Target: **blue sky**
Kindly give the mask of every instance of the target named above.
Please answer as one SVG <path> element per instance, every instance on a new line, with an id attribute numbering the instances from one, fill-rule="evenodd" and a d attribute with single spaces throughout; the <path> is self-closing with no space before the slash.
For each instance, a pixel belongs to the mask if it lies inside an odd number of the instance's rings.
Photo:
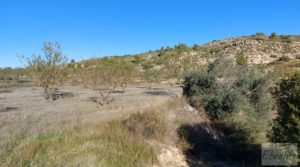
<path id="1" fill-rule="evenodd" d="M 228 37 L 253 34 L 258 31 L 267 33 L 276 32 L 279 34 L 300 34 L 300 0 L 294 0 L 191 0 L 73 0 L 0 0 L 0 67 L 4 67 L 8 66 L 17 67 L 22 65 L 18 59 L 16 54 L 21 54 L 28 56 L 41 53 L 41 48 L 44 41 L 56 41 L 61 43 L 63 52 L 65 55 L 78 61 L 87 58 L 114 55 L 120 55 L 144 52 L 150 50 L 158 49 L 162 46 L 172 46 L 180 42 L 189 44 L 198 43 L 202 44 L 215 39 L 220 39 Z"/>

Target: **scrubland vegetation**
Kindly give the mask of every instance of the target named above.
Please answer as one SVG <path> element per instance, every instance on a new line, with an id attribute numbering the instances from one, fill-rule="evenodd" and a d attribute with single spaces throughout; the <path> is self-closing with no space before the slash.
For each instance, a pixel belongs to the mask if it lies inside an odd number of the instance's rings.
<path id="1" fill-rule="evenodd" d="M 31 137 L 20 140 L 17 139 L 10 141 L 6 147 L 7 155 L 1 158 L 3 165 L 8 166 L 92 166 L 129 166 L 145 166 L 158 163 L 157 162 L 155 151 L 147 142 L 145 139 L 152 139 L 162 138 L 166 130 L 163 123 L 164 119 L 158 111 L 146 111 L 146 112 L 133 115 L 127 119 L 122 121 L 118 120 L 100 124 L 90 125 L 81 125 L 39 135 L 35 137 Z"/>
<path id="2" fill-rule="evenodd" d="M 300 75 L 297 69 L 299 65 L 298 61 L 290 62 L 289 57 L 281 57 L 272 63 L 261 65 L 250 64 L 245 54 L 241 52 L 230 58 L 225 57 L 219 54 L 223 48 L 195 45 L 191 47 L 181 43 L 173 47 L 168 47 L 138 55 L 93 59 L 80 62 L 70 61 L 64 56 L 58 43 L 46 42 L 42 48 L 43 54 L 23 58 L 28 66 L 23 69 L 0 69 L 1 91 L 8 90 L 17 86 L 40 86 L 47 101 L 56 101 L 58 96 L 63 96 L 62 91 L 63 86 L 71 86 L 84 87 L 98 94 L 85 100 L 96 103 L 101 108 L 109 105 L 113 106 L 116 95 L 123 96 L 127 94 L 127 87 L 146 87 L 147 93 L 152 96 L 168 95 L 169 102 L 139 109 L 126 118 L 120 118 L 98 123 L 80 123 L 30 136 L 15 138 L 3 145 L 0 158 L 1 166 L 151 166 L 160 164 L 159 156 L 160 152 L 159 144 L 168 144 L 182 149 L 187 164 L 193 166 L 200 161 L 207 165 L 212 161 L 218 161 L 239 166 L 242 164 L 251 166 L 259 164 L 259 143 L 271 142 L 300 143 Z M 279 36 L 274 32 L 268 37 L 262 33 L 256 33 L 252 38 L 259 40 L 279 41 L 287 43 L 293 42 L 291 36 Z M 169 88 L 183 86 L 183 97 L 179 97 L 171 91 L 167 92 L 159 91 L 163 85 Z M 189 115 L 193 111 L 197 111 L 197 116 L 201 121 L 188 124 L 183 115 Z M 208 154 L 203 146 L 213 149 L 214 154 Z M 184 108 L 190 105 L 195 108 L 191 110 Z M 184 110 L 185 114 L 179 115 L 178 111 Z M 175 133 L 173 140 L 167 139 Z M 171 116 L 165 116 L 168 112 L 172 112 Z"/>

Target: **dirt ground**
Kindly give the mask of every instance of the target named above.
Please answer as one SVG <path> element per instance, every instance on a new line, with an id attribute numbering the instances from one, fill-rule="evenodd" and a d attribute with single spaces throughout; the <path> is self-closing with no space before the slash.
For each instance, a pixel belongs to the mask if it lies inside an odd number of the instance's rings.
<path id="1" fill-rule="evenodd" d="M 103 121 L 108 121 L 114 119 L 123 118 L 137 111 L 141 108 L 148 107 L 152 105 L 162 103 L 171 98 L 168 87 L 163 87 L 151 89 L 144 87 L 132 87 L 127 89 L 125 93 L 115 92 L 113 95 L 113 102 L 105 106 L 102 106 L 91 101 L 90 98 L 93 97 L 98 96 L 97 92 L 83 87 L 66 87 L 61 91 L 73 93 L 73 97 L 67 97 L 54 101 L 45 99 L 40 88 L 34 87 L 26 87 L 0 93 L 0 143 L 6 142 L 8 140 L 15 137 L 33 135 L 47 131 L 54 128 L 60 128 L 66 124 L 75 124 L 79 122 L 89 123 Z M 181 88 L 177 87 L 178 88 L 172 88 L 172 95 L 181 96 Z"/>

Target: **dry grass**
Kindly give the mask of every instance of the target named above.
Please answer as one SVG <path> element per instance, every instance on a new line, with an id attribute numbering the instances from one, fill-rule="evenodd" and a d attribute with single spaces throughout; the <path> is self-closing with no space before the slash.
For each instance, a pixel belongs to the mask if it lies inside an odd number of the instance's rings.
<path id="1" fill-rule="evenodd" d="M 96 125 L 88 127 L 84 127 L 73 129 L 63 130 L 59 132 L 51 132 L 34 137 L 11 141 L 7 146 L 7 154 L 1 156 L 1 166 L 69 166 L 112 166 L 119 167 L 123 166 L 127 167 L 136 166 L 146 166 L 157 162 L 156 155 L 153 148 L 152 148 L 138 137 L 130 134 L 124 129 L 119 121 L 115 121 L 102 125 Z"/>
<path id="2" fill-rule="evenodd" d="M 130 134 L 134 135 L 139 136 L 145 139 L 152 139 L 163 140 L 165 136 L 168 129 L 167 123 L 161 111 L 152 111 L 154 110 L 150 109 L 147 110 L 143 112 L 139 112 L 132 115 L 126 120 L 125 119 L 122 123 L 125 129 L 127 129 Z"/>
<path id="3" fill-rule="evenodd" d="M 79 124 L 62 129 L 41 134 L 37 136 L 18 139 L 13 140 L 6 145 L 6 153 L 0 156 L 0 166 L 51 166 L 101 166 L 118 167 L 147 166 L 158 164 L 156 148 L 147 141 L 154 140 L 162 142 L 167 135 L 170 129 L 169 124 L 166 120 L 165 116 L 165 111 L 169 110 L 182 104 L 177 100 L 173 100 L 141 110 L 137 113 L 124 120 L 116 120 L 105 123 L 91 124 Z"/>

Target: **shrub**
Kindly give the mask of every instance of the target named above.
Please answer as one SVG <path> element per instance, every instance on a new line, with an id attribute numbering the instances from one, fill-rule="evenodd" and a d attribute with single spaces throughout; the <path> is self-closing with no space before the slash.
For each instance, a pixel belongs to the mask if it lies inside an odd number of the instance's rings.
<path id="1" fill-rule="evenodd" d="M 193 50 L 197 51 L 201 49 L 201 46 L 197 44 L 194 44 L 193 46 Z"/>
<path id="2" fill-rule="evenodd" d="M 274 31 L 273 34 L 272 32 L 270 36 L 268 37 L 273 40 L 277 39 L 278 36 L 277 35 Z"/>
<path id="3" fill-rule="evenodd" d="M 282 42 L 291 43 L 292 41 L 291 36 L 287 35 L 281 35 L 280 38 Z"/>
<path id="4" fill-rule="evenodd" d="M 265 37 L 265 34 L 262 32 L 257 32 L 256 35 L 256 37 Z"/>
<path id="5" fill-rule="evenodd" d="M 246 65 L 247 63 L 247 59 L 244 55 L 244 54 L 241 53 L 237 55 L 236 58 L 236 63 L 239 65 Z"/>
<path id="6" fill-rule="evenodd" d="M 240 124 L 247 125 L 249 129 L 252 129 L 254 134 L 264 133 L 267 129 L 267 120 L 273 105 L 273 101 L 269 91 L 272 84 L 270 78 L 265 76 L 257 70 L 249 68 L 248 66 L 238 66 L 228 60 L 219 59 L 209 65 L 207 70 L 203 72 L 193 74 L 186 77 L 184 85 L 184 94 L 188 99 L 191 105 L 198 108 L 204 107 L 205 111 L 212 119 L 223 120 L 234 115 L 243 115 L 243 119 L 236 120 L 235 125 Z M 260 128 L 256 133 L 256 126 L 258 123 Z"/>
<path id="7" fill-rule="evenodd" d="M 300 143 L 300 73 L 296 73 L 295 75 L 287 79 L 282 80 L 279 86 L 277 93 L 278 116 L 274 121 L 272 129 L 269 134 L 269 137 L 272 142 L 298 143 Z"/>
<path id="8" fill-rule="evenodd" d="M 262 32 L 257 32 L 255 36 L 255 39 L 260 41 L 265 39 L 266 37 L 264 33 Z"/>
<path id="9" fill-rule="evenodd" d="M 177 47 L 177 49 L 182 50 L 184 50 L 188 48 L 188 46 L 186 44 L 180 43 L 179 44 Z"/>

